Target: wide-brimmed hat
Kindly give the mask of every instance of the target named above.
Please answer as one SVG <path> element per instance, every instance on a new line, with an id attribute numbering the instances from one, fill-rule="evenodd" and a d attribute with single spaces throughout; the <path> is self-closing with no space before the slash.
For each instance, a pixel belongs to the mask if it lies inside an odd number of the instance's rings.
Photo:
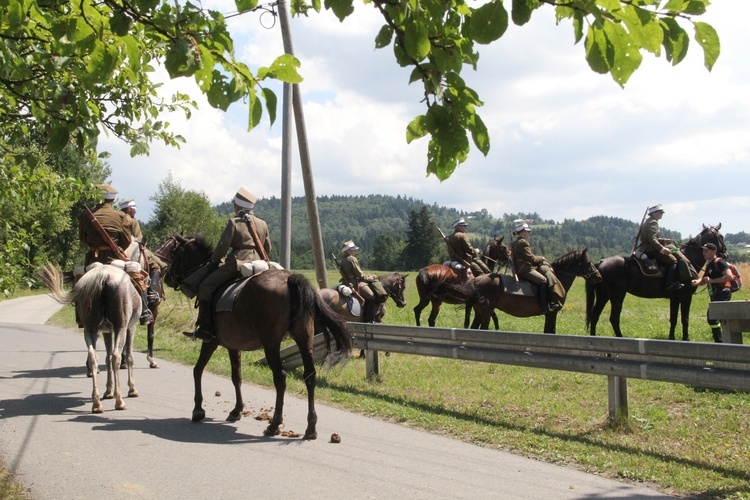
<path id="1" fill-rule="evenodd" d="M 120 203 L 120 209 L 123 210 L 127 208 L 131 208 L 137 209 L 136 202 L 132 199 L 128 200 L 127 200 Z"/>
<path id="2" fill-rule="evenodd" d="M 249 210 L 254 208 L 254 206 L 257 201 L 257 197 L 250 192 L 246 189 L 241 187 L 237 192 L 233 199 L 234 203 L 241 207 Z"/>
<path id="3" fill-rule="evenodd" d="M 526 221 L 522 220 L 523 219 L 519 219 L 514 221 L 514 231 L 515 233 L 519 233 L 525 230 L 531 232 L 532 230 Z"/>
<path id="4" fill-rule="evenodd" d="M 647 212 L 649 215 L 655 212 L 665 212 L 661 204 L 658 204 L 648 208 Z"/>
<path id="5" fill-rule="evenodd" d="M 465 222 L 464 218 L 461 218 L 459 219 L 453 223 L 453 228 L 455 228 L 459 226 L 467 226 L 469 225 Z"/>
<path id="6" fill-rule="evenodd" d="M 114 200 L 119 192 L 108 184 L 99 184 L 95 186 L 101 191 L 102 195 L 105 200 Z"/>
<path id="7" fill-rule="evenodd" d="M 358 250 L 359 248 L 354 244 L 353 240 L 349 240 L 343 243 L 340 251 L 343 252 L 350 250 Z"/>
<path id="8" fill-rule="evenodd" d="M 707 243 L 703 245 L 702 244 L 702 248 L 714 251 L 717 251 L 718 249 L 716 245 L 712 243 Z"/>

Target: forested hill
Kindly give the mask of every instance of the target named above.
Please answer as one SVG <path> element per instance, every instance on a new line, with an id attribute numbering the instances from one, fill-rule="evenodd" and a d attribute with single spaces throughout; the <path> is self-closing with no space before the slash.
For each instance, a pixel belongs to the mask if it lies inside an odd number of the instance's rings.
<path id="1" fill-rule="evenodd" d="M 363 268 L 382 270 L 410 270 L 443 260 L 447 255 L 438 227 L 447 235 L 452 232 L 452 222 L 463 216 L 469 224 L 468 233 L 474 246 L 482 247 L 496 235 L 510 244 L 513 219 L 527 219 L 533 227 L 532 244 L 535 252 L 553 259 L 571 250 L 587 246 L 593 259 L 619 254 L 630 254 L 638 227 L 638 223 L 614 217 L 598 216 L 582 221 L 566 220 L 561 223 L 544 219 L 537 213 L 504 214 L 498 219 L 485 210 L 477 212 L 466 212 L 438 205 L 426 205 L 420 200 L 402 196 L 369 195 L 365 196 L 322 196 L 317 199 L 326 256 L 329 261 L 331 252 L 338 254 L 341 243 L 352 238 L 361 249 L 358 256 Z M 292 201 L 292 269 L 311 268 L 313 263 L 305 201 L 303 197 L 295 197 Z M 274 247 L 272 258 L 277 258 L 280 233 L 281 199 L 274 198 L 258 200 L 255 213 L 268 222 Z M 681 240 L 681 234 L 664 228 L 663 236 Z M 215 207 L 222 213 L 230 213 L 230 203 Z"/>

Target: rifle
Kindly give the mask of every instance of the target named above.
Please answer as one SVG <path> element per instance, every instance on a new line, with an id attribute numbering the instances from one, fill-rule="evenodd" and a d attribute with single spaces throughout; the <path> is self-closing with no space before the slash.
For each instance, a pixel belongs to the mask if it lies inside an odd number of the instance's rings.
<path id="1" fill-rule="evenodd" d="M 356 283 L 352 283 L 346 278 L 342 268 L 334 253 L 331 253 L 334 262 L 342 277 L 343 284 L 349 286 L 352 291 L 352 293 L 362 306 L 364 305 L 365 301 L 359 292 L 358 287 Z"/>
<path id="2" fill-rule="evenodd" d="M 112 251 L 117 259 L 128 261 L 130 260 L 118 246 L 114 242 L 98 220 L 88 207 L 87 205 L 84 205 L 85 213 L 87 216 L 89 221 L 105 243 Z"/>
<path id="3" fill-rule="evenodd" d="M 639 245 L 639 240 L 642 229 L 642 226 L 646 218 L 648 211 L 648 206 L 644 212 L 641 222 L 639 226 L 638 232 L 635 237 L 634 240 L 633 248 L 632 253 L 634 255 Z"/>
<path id="4" fill-rule="evenodd" d="M 259 236 L 252 222 L 249 217 L 249 213 L 244 213 L 243 218 L 248 227 L 255 244 L 257 250 L 263 260 L 268 264 L 269 260 L 268 256 L 265 251 L 265 248 L 261 244 Z"/>

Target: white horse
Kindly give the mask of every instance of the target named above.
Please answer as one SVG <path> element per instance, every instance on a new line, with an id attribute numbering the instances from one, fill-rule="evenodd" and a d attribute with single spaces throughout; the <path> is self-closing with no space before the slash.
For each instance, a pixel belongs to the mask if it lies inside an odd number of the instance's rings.
<path id="1" fill-rule="evenodd" d="M 92 413 L 103 413 L 97 382 L 96 369 L 97 363 L 96 344 L 100 332 L 103 336 L 107 354 L 107 379 L 106 390 L 101 399 L 115 398 L 115 408 L 123 411 L 125 407 L 120 388 L 118 368 L 123 360 L 126 362 L 128 377 L 128 397 L 138 397 L 133 380 L 133 366 L 132 345 L 141 312 L 142 302 L 127 273 L 118 267 L 94 263 L 69 293 L 64 292 L 62 274 L 51 265 L 41 268 L 40 275 L 46 286 L 51 290 L 53 298 L 63 304 L 74 303 L 84 329 L 84 336 L 88 351 L 87 365 L 91 370 L 93 382 Z M 114 344 L 111 338 L 114 332 Z"/>

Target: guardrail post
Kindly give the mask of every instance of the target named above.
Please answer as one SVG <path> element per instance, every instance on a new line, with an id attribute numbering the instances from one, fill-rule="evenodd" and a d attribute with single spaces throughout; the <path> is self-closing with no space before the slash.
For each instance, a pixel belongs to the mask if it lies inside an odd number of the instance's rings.
<path id="1" fill-rule="evenodd" d="M 618 424 L 625 423 L 628 418 L 627 385 L 627 378 L 623 377 L 608 375 L 608 390 L 609 412 L 609 424 Z"/>
<path id="2" fill-rule="evenodd" d="M 371 378 L 372 376 L 379 375 L 379 360 L 378 351 L 370 349 L 365 350 L 366 368 L 366 374 L 367 378 Z"/>

